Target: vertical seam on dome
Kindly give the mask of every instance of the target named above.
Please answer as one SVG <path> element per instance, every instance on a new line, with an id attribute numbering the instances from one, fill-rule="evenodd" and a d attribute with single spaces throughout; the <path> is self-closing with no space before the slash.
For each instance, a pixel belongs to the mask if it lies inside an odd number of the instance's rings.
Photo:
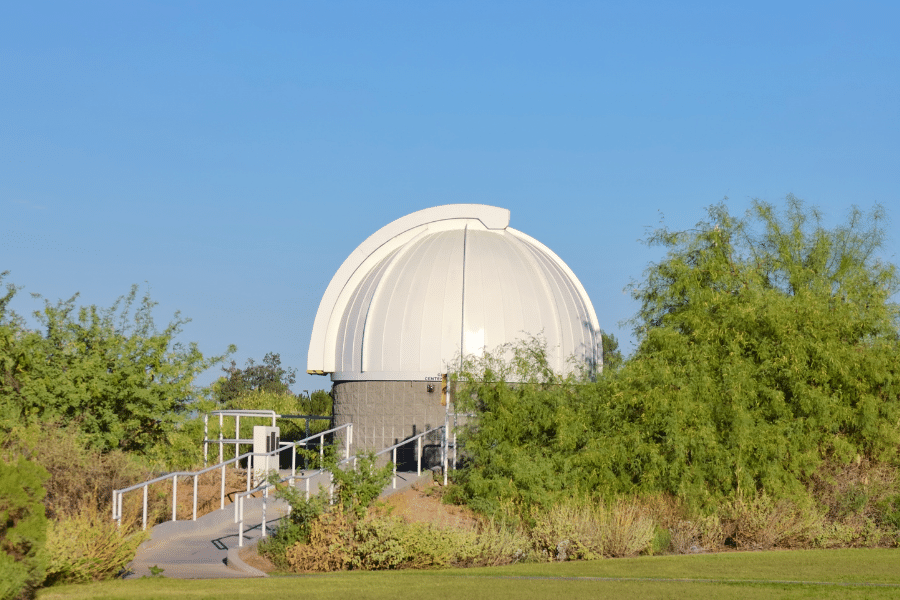
<path id="1" fill-rule="evenodd" d="M 467 244 L 468 222 L 464 228 L 463 248 L 462 259 L 462 272 L 461 317 L 460 350 L 460 357 L 459 370 L 463 370 L 464 357 L 465 317 L 465 303 L 466 281 L 466 276 L 467 268 L 466 264 L 467 252 Z"/>

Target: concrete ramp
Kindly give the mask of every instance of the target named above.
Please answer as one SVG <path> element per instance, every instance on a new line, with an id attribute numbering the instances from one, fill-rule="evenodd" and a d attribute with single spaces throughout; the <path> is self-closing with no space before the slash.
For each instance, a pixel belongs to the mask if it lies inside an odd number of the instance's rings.
<path id="1" fill-rule="evenodd" d="M 152 527 L 151 538 L 139 546 L 126 578 L 137 578 L 152 575 L 151 568 L 163 569 L 158 575 L 171 578 L 196 579 L 266 577 L 265 573 L 245 564 L 239 557 L 238 526 L 234 520 L 234 506 L 230 505 L 200 517 L 195 521 L 168 521 Z M 247 498 L 244 502 L 244 548 L 257 544 L 262 536 L 263 498 Z M 271 490 L 266 505 L 267 535 L 271 534 L 288 512 L 288 504 L 276 498 Z M 390 482 L 380 497 L 406 489 L 419 481 L 432 480 L 432 471 L 426 471 L 420 476 L 415 473 L 397 473 L 396 490 Z M 310 480 L 310 488 L 313 494 L 321 487 L 327 489 L 330 475 L 326 472 Z M 306 485 L 298 480 L 297 489 L 302 491 Z"/>

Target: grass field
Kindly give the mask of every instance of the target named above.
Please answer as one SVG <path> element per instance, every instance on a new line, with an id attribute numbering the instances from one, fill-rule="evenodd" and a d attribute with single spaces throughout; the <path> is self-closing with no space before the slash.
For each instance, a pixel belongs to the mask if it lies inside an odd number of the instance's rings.
<path id="1" fill-rule="evenodd" d="M 650 557 L 550 564 L 525 564 L 494 568 L 451 569 L 436 571 L 346 572 L 323 575 L 288 576 L 259 579 L 185 581 L 160 578 L 55 587 L 41 592 L 38 600 L 94 598 L 148 599 L 152 598 L 186 600 L 208 598 L 235 600 L 269 598 L 304 598 L 333 600 L 339 597 L 379 600 L 393 600 L 397 598 L 452 597 L 464 600 L 523 600 L 543 598 L 608 598 L 646 600 L 658 598 L 677 599 L 700 598 L 900 598 L 900 550 L 866 550 L 795 551 Z"/>

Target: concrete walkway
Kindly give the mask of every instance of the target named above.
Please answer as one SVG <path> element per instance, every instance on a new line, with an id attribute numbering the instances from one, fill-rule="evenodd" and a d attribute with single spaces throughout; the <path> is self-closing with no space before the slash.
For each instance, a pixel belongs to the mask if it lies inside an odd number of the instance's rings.
<path id="1" fill-rule="evenodd" d="M 265 573 L 245 564 L 239 557 L 238 527 L 234 519 L 234 504 L 190 521 L 169 521 L 153 527 L 150 533 L 151 537 L 138 548 L 135 558 L 129 566 L 129 573 L 125 578 L 137 578 L 151 575 L 151 568 L 163 569 L 159 574 L 164 577 L 190 579 L 265 577 Z M 288 511 L 288 504 L 276 499 L 271 490 L 267 503 L 261 498 L 247 498 L 244 502 L 244 547 L 257 544 L 262 534 L 261 524 L 264 504 L 266 508 L 267 533 L 271 534 Z M 397 489 L 389 483 L 382 497 L 407 488 L 419 481 L 432 478 L 432 471 L 424 471 L 420 477 L 415 473 L 397 473 Z M 326 489 L 329 482 L 328 473 L 324 473 L 310 480 L 310 490 L 314 493 L 321 486 Z M 306 485 L 298 480 L 297 488 L 302 491 Z"/>

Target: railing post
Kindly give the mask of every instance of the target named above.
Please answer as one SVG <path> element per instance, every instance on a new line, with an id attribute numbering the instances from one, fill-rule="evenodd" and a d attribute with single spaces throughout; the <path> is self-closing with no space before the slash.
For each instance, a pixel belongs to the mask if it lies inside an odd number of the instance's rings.
<path id="1" fill-rule="evenodd" d="M 192 520 L 196 521 L 197 516 L 198 498 L 198 474 L 195 473 L 193 477 L 193 505 Z"/>
<path id="2" fill-rule="evenodd" d="M 220 510 L 224 509 L 225 483 L 226 471 L 225 466 L 226 465 L 222 464 L 221 469 L 221 481 L 220 485 L 221 489 L 220 494 Z"/>
<path id="3" fill-rule="evenodd" d="M 249 455 L 247 458 L 248 467 L 246 471 L 247 473 L 247 482 L 246 491 L 250 492 L 249 491 L 251 488 L 251 474 L 252 470 L 250 467 L 250 461 L 251 457 Z"/>
<path id="4" fill-rule="evenodd" d="M 310 497 L 310 477 L 309 473 L 307 473 L 305 479 L 305 492 L 306 500 L 308 501 Z"/>
<path id="5" fill-rule="evenodd" d="M 240 434 L 239 436 L 240 428 L 240 414 L 235 415 L 235 455 L 236 457 L 240 455 L 239 448 L 239 444 Z M 248 471 L 249 469 L 249 457 L 248 459 Z"/>
<path id="6" fill-rule="evenodd" d="M 448 445 L 447 425 L 445 421 L 445 425 L 442 431 L 442 459 L 443 481 L 444 486 L 446 487 L 448 483 L 448 450 L 447 443 Z"/>
<path id="7" fill-rule="evenodd" d="M 205 468 L 208 464 L 208 414 L 204 414 L 204 439 L 203 443 L 204 459 L 204 466 Z"/>
<path id="8" fill-rule="evenodd" d="M 238 546 L 241 547 L 243 546 L 243 535 L 244 531 L 243 524 L 243 502 L 244 498 L 243 496 L 239 496 L 236 503 L 236 509 L 238 516 Z"/>
<path id="9" fill-rule="evenodd" d="M 224 462 L 224 453 L 223 455 L 224 447 L 224 443 L 221 441 L 224 439 L 223 430 L 223 419 L 224 415 L 219 414 L 219 450 L 219 461 L 220 463 Z"/>
<path id="10" fill-rule="evenodd" d="M 349 423 L 347 429 L 346 436 L 345 459 L 350 459 L 350 446 L 352 441 L 353 427 L 352 423 Z"/>
<path id="11" fill-rule="evenodd" d="M 267 485 L 264 489 L 263 505 L 262 510 L 261 535 L 261 537 L 266 537 L 266 517 L 268 494 L 269 487 Z"/>
<path id="12" fill-rule="evenodd" d="M 173 489 L 172 496 L 173 494 L 172 515 L 172 521 L 177 520 L 177 511 L 176 507 L 177 497 L 177 475 L 173 475 Z"/>
<path id="13" fill-rule="evenodd" d="M 392 450 L 393 473 L 392 484 L 392 488 L 396 490 L 397 468 L 397 449 L 396 444 Z"/>
<path id="14" fill-rule="evenodd" d="M 117 490 L 113 490 L 112 503 L 112 518 L 115 522 L 117 519 L 117 494 L 118 494 Z"/>
<path id="15" fill-rule="evenodd" d="M 423 435 L 420 435 L 417 439 L 417 476 L 421 476 L 421 470 L 422 448 L 422 443 Z"/>
<path id="16" fill-rule="evenodd" d="M 296 442 L 292 446 L 292 463 L 291 472 L 290 487 L 295 488 L 296 464 Z"/>
<path id="17" fill-rule="evenodd" d="M 142 526 L 142 530 L 146 531 L 147 526 L 148 500 L 148 485 L 143 486 L 143 505 Z"/>
<path id="18" fill-rule="evenodd" d="M 318 468 L 322 469 L 324 461 L 324 433 L 319 435 L 320 440 L 319 457 L 320 459 Z"/>

